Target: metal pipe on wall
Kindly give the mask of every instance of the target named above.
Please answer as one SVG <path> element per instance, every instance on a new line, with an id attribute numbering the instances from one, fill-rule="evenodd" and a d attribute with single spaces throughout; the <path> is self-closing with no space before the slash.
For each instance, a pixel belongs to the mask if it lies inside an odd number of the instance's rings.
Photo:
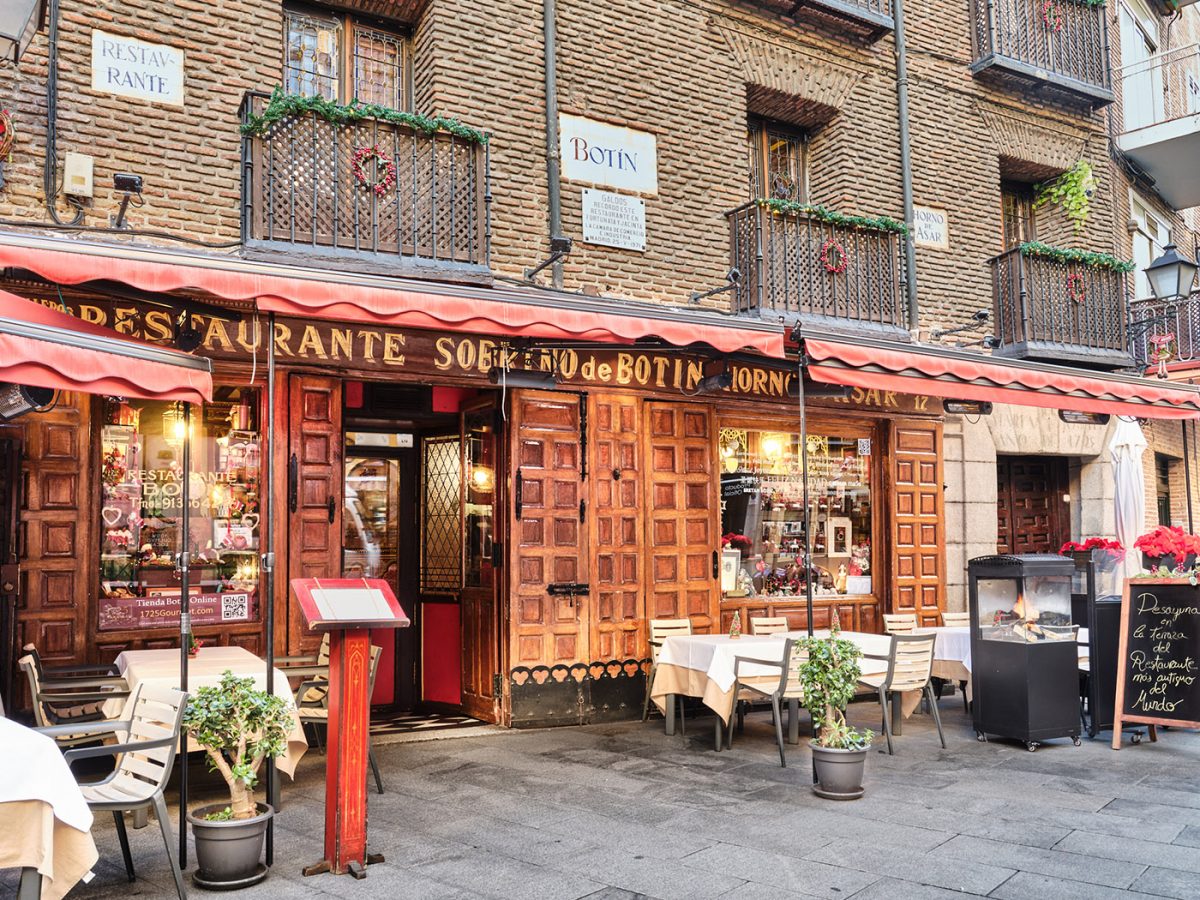
<path id="1" fill-rule="evenodd" d="M 561 189 L 556 71 L 556 0 L 543 0 L 544 68 L 546 157 L 546 169 L 548 194 L 549 236 L 552 245 L 562 238 Z M 552 264 L 552 281 L 555 288 L 563 288 L 563 262 L 559 259 Z"/>
<path id="2" fill-rule="evenodd" d="M 910 331 L 919 328 L 919 317 L 914 235 L 914 210 L 906 46 L 903 0 L 893 0 L 894 38 L 902 189 L 905 221 L 908 233 L 904 237 L 905 259 L 905 285 L 908 310 L 908 324 Z"/>
<path id="3" fill-rule="evenodd" d="M 262 516 L 259 527 L 264 523 L 268 542 L 261 556 L 260 572 L 261 576 L 260 603 L 265 604 L 264 616 L 266 637 L 266 690 L 269 695 L 274 694 L 275 625 L 275 597 L 274 584 L 275 554 L 273 548 L 275 544 L 275 522 L 273 516 L 273 480 L 276 422 L 276 384 L 275 315 L 272 311 L 267 318 L 267 435 L 264 448 L 260 494 Z M 274 759 L 267 759 L 265 773 L 267 803 L 274 809 L 278 809 L 278 775 Z M 267 821 L 266 844 L 266 865 L 273 865 L 274 849 L 273 816 Z M 259 428 L 261 432 L 261 404 Z"/>
<path id="4" fill-rule="evenodd" d="M 180 593 L 180 690 L 186 693 L 189 687 L 188 672 L 188 660 L 191 631 L 189 594 L 190 586 L 190 515 L 191 433 L 191 403 L 183 403 L 183 427 L 181 461 L 181 549 L 179 555 Z M 187 729 L 182 729 L 180 738 L 179 767 L 180 786 L 179 793 L 180 812 L 179 831 L 179 861 L 181 870 L 187 867 L 187 820 L 188 786 L 187 770 L 188 736 Z"/>
<path id="5" fill-rule="evenodd" d="M 1191 454 L 1189 450 L 1188 419 L 1184 419 L 1181 423 L 1182 437 L 1182 451 L 1184 467 L 1185 487 L 1188 528 L 1189 533 L 1194 533 L 1192 488 L 1191 475 Z"/>

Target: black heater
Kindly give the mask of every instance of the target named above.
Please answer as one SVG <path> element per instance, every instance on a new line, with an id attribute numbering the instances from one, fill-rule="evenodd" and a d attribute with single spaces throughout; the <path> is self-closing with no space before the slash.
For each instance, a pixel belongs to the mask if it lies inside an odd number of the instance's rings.
<path id="1" fill-rule="evenodd" d="M 979 741 L 995 735 L 1023 741 L 1029 751 L 1035 751 L 1043 740 L 1070 736 L 1078 746 L 1081 731 L 1077 631 L 1071 613 L 1073 561 L 1058 555 L 1002 555 L 976 558 L 969 562 L 973 704 L 973 723 Z"/>

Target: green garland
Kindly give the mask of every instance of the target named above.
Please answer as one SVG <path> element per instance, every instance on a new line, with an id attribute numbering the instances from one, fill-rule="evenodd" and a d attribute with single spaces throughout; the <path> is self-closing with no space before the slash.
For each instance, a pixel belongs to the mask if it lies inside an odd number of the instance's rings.
<path id="1" fill-rule="evenodd" d="M 825 223 L 844 227 L 893 233 L 904 235 L 909 232 L 904 223 L 886 216 L 878 217 L 854 216 L 845 215 L 828 209 L 822 206 L 775 198 L 761 198 L 754 201 L 759 207 L 768 209 L 777 214 L 805 216 Z"/>
<path id="2" fill-rule="evenodd" d="M 1124 261 L 1106 253 L 1100 253 L 1076 249 L 1057 248 L 1040 242 L 1025 242 L 1018 247 L 1022 255 L 1044 258 L 1066 264 L 1078 264 L 1094 268 L 1107 269 L 1121 273 L 1134 272 L 1135 266 L 1132 262 Z"/>
<path id="3" fill-rule="evenodd" d="M 395 110 L 372 104 L 362 104 L 356 99 L 349 104 L 341 104 L 319 96 L 301 96 L 284 93 L 280 87 L 276 87 L 262 114 L 250 115 L 241 128 L 243 134 L 249 136 L 260 135 L 285 119 L 310 113 L 338 125 L 369 119 L 410 127 L 427 135 L 445 132 L 472 143 L 487 143 L 488 136 L 452 118 L 426 116 Z"/>

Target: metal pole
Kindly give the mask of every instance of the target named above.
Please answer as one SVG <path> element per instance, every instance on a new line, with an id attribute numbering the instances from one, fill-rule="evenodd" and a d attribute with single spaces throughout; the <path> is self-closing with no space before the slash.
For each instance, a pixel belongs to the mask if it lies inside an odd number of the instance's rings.
<path id="1" fill-rule="evenodd" d="M 1181 423 L 1183 447 L 1183 457 L 1188 527 L 1189 533 L 1194 533 L 1193 514 L 1193 506 L 1189 444 L 1188 433 L 1188 420 L 1184 419 Z"/>
<path id="2" fill-rule="evenodd" d="M 904 5 L 903 0 L 893 0 L 894 39 L 902 192 L 907 233 L 904 237 L 905 263 L 905 283 L 909 330 L 919 329 L 918 295 L 914 237 L 914 209 L 909 110 Z"/>
<path id="3" fill-rule="evenodd" d="M 189 605 L 190 531 L 189 505 L 190 501 L 191 441 L 190 437 L 191 417 L 191 403 L 184 403 L 181 474 L 181 549 L 179 555 L 180 585 L 180 630 L 181 636 L 180 659 L 180 690 L 188 692 L 188 658 L 191 629 Z M 180 787 L 179 856 L 181 869 L 187 868 L 188 741 L 187 730 L 181 732 L 180 751 Z"/>
<path id="4" fill-rule="evenodd" d="M 562 237 L 561 210 L 561 189 L 556 71 L 556 0 L 543 0 L 544 68 L 546 163 L 550 239 L 552 243 Z M 553 263 L 552 281 L 554 288 L 563 288 L 563 266 L 560 258 Z"/>
<path id="5" fill-rule="evenodd" d="M 269 696 L 274 692 L 275 591 L 274 586 L 275 552 L 275 523 L 273 517 L 273 502 L 274 490 L 273 479 L 276 421 L 275 313 L 268 313 L 267 343 L 267 428 L 260 494 L 262 498 L 262 522 L 266 524 L 267 546 L 261 556 L 262 588 L 259 601 L 265 604 L 266 658 L 266 690 Z M 277 774 L 274 758 L 266 761 L 267 802 L 273 809 L 278 806 Z M 274 863 L 273 816 L 267 822 L 266 843 L 266 863 L 269 867 Z"/>
<path id="6" fill-rule="evenodd" d="M 811 520 L 809 504 L 809 463 L 808 459 L 806 405 L 804 382 L 805 361 L 802 354 L 798 367 L 798 388 L 802 469 L 802 491 L 804 534 L 804 554 L 807 630 L 810 637 L 814 634 L 813 618 L 814 614 L 813 599 L 811 543 Z"/>

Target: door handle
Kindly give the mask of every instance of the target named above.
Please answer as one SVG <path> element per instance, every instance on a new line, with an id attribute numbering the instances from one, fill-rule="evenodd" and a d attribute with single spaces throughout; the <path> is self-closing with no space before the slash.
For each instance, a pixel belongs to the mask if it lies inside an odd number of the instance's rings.
<path id="1" fill-rule="evenodd" d="M 288 461 L 287 482 L 288 508 L 290 513 L 296 513 L 298 506 L 298 458 L 296 454 L 292 453 Z"/>
<path id="2" fill-rule="evenodd" d="M 523 472 L 518 469 L 515 476 L 514 499 L 515 518 L 519 522 L 522 518 Z"/>
<path id="3" fill-rule="evenodd" d="M 720 577 L 720 570 L 719 555 L 717 550 L 712 550 L 712 571 L 714 579 Z"/>
<path id="4" fill-rule="evenodd" d="M 328 516 L 329 524 L 333 524 L 336 516 L 336 504 L 335 499 L 332 495 L 327 498 Z"/>

